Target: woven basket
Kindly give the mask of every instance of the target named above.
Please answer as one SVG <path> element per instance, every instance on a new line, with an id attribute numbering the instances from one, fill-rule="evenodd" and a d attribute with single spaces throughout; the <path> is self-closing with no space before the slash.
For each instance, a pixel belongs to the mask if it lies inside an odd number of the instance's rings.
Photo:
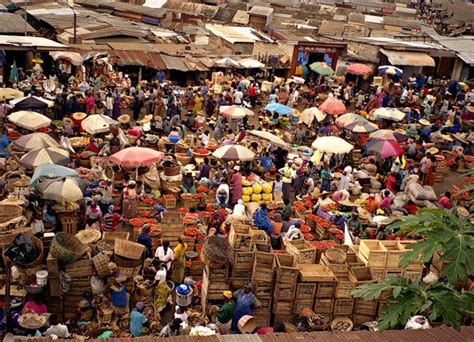
<path id="1" fill-rule="evenodd" d="M 119 256 L 120 257 L 135 260 L 140 260 L 143 254 L 144 248 L 144 246 L 138 243 L 133 242 L 128 240 L 116 239 L 115 242 L 114 251 L 115 255 Z"/>
<path id="2" fill-rule="evenodd" d="M 4 248 L 12 244 L 14 241 L 17 235 L 21 233 L 25 233 L 31 235 L 32 235 L 32 228 L 18 228 L 16 229 L 8 230 L 0 232 L 0 248 Z"/>
<path id="3" fill-rule="evenodd" d="M 42 240 L 33 236 L 31 236 L 31 238 L 35 245 L 39 253 L 36 259 L 30 263 L 26 264 L 15 264 L 15 267 L 16 265 L 18 269 L 23 269 L 23 270 L 36 268 L 38 266 L 43 262 L 44 256 L 44 251 L 43 244 Z"/>
<path id="4" fill-rule="evenodd" d="M 91 244 L 99 240 L 101 236 L 101 232 L 97 230 L 93 229 L 84 229 L 75 234 L 75 237 L 84 244 L 87 245 Z"/>
<path id="5" fill-rule="evenodd" d="M 45 288 L 44 286 L 29 285 L 25 285 L 27 286 L 24 286 L 25 291 L 29 294 L 38 294 L 42 292 Z"/>
<path id="6" fill-rule="evenodd" d="M 347 318 L 337 318 L 333 320 L 330 325 L 332 331 L 343 331 L 347 332 L 351 331 L 353 327 L 353 321 Z M 343 330 L 335 330 L 335 328 L 337 323 L 348 323 L 349 325 L 349 327 L 347 329 Z"/>
<path id="7" fill-rule="evenodd" d="M 129 259 L 121 257 L 118 255 L 114 255 L 114 260 L 113 260 L 117 265 L 118 267 L 131 268 L 139 267 L 142 262 L 141 258 L 139 259 Z"/>
<path id="8" fill-rule="evenodd" d="M 114 232 L 104 231 L 102 235 L 102 240 L 109 240 L 113 241 L 117 239 L 129 240 L 130 233 L 128 232 Z"/>
<path id="9" fill-rule="evenodd" d="M 164 167 L 164 174 L 167 176 L 176 176 L 180 174 L 181 167 L 177 165 L 177 166 L 168 167 Z"/>
<path id="10" fill-rule="evenodd" d="M 178 153 L 176 153 L 175 156 L 178 162 L 179 162 L 184 166 L 188 164 L 192 161 L 192 157 Z"/>
<path id="11" fill-rule="evenodd" d="M 100 252 L 100 253 L 93 257 L 92 260 L 97 273 L 100 277 L 104 277 L 109 275 L 110 274 L 110 270 L 108 265 L 110 261 L 109 257 L 105 254 L 107 253 Z"/>
<path id="12" fill-rule="evenodd" d="M 326 250 L 325 254 L 327 259 L 332 263 L 341 264 L 343 264 L 345 262 L 346 258 L 346 252 L 343 250 L 339 248 L 331 248 L 327 250 Z"/>
<path id="13" fill-rule="evenodd" d="M 100 305 L 96 313 L 96 317 L 98 322 L 101 323 L 110 323 L 112 319 L 114 311 L 113 308 L 108 308 L 100 307 Z"/>
<path id="14" fill-rule="evenodd" d="M 75 261 L 85 254 L 88 246 L 85 245 L 73 235 L 65 232 L 58 232 L 55 236 L 51 244 L 50 250 L 52 255 L 60 261 L 64 263 L 71 263 Z"/>
<path id="15" fill-rule="evenodd" d="M 132 268 L 118 267 L 117 269 L 117 273 L 120 274 L 121 274 L 127 277 L 127 279 L 132 278 L 137 275 L 139 274 L 140 268 L 141 267 Z"/>
<path id="16" fill-rule="evenodd" d="M 19 206 L 7 204 L 0 204 L 0 224 L 8 222 L 16 218 L 21 216 L 22 212 L 22 208 Z"/>
<path id="17" fill-rule="evenodd" d="M 113 252 L 115 243 L 114 244 L 114 240 L 99 240 L 96 245 L 96 249 L 98 253 L 103 252 Z"/>

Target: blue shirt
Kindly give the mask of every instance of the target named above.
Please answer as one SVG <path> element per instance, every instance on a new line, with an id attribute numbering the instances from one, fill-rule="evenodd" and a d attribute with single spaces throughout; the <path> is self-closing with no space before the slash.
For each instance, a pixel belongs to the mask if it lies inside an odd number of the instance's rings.
<path id="1" fill-rule="evenodd" d="M 273 165 L 273 161 L 270 157 L 266 157 L 262 156 L 257 159 L 262 163 L 262 165 L 265 170 L 269 170 L 272 166 Z"/>
<path id="2" fill-rule="evenodd" d="M 130 318 L 130 330 L 132 334 L 133 337 L 137 337 L 142 336 L 143 332 L 143 324 L 147 322 L 148 321 L 146 317 L 140 312 L 135 309 L 135 310 L 132 311 Z"/>

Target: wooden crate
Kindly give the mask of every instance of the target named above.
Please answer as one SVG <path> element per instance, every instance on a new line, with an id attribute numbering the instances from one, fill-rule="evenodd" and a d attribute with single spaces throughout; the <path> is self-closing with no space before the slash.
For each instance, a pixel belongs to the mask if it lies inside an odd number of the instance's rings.
<path id="1" fill-rule="evenodd" d="M 415 266 L 411 266 L 404 269 L 403 272 L 402 276 L 405 278 L 412 280 L 412 282 L 417 283 L 419 283 L 422 279 L 424 268 L 423 266 L 413 267 Z"/>
<path id="2" fill-rule="evenodd" d="M 253 266 L 254 251 L 244 251 L 234 250 L 232 261 L 232 265 L 233 269 L 244 270 L 251 270 Z"/>
<path id="3" fill-rule="evenodd" d="M 354 299 L 344 298 L 337 298 L 336 300 L 335 298 L 334 310 L 333 312 L 334 316 L 340 317 L 340 315 L 351 315 L 353 311 L 354 301 Z"/>
<path id="4" fill-rule="evenodd" d="M 275 254 L 275 266 L 276 274 L 275 281 L 281 283 L 294 283 L 298 280 L 299 272 L 300 272 L 297 266 L 294 256 L 286 254 Z"/>
<path id="5" fill-rule="evenodd" d="M 381 241 L 382 245 L 388 250 L 388 253 L 386 265 L 387 268 L 399 268 L 400 266 L 400 262 L 402 255 L 407 252 L 406 251 L 405 247 L 398 241 L 394 240 L 384 240 L 386 241 Z"/>
<path id="6" fill-rule="evenodd" d="M 231 246 L 234 250 L 247 251 L 251 251 L 251 242 L 250 227 L 246 225 L 237 224 L 233 224 L 229 233 L 229 241 Z"/>
<path id="7" fill-rule="evenodd" d="M 339 264 L 330 262 L 326 257 L 325 253 L 323 253 L 321 257 L 321 262 L 322 264 L 327 266 L 333 273 L 336 278 L 343 278 L 348 277 L 348 275 L 349 267 L 347 263 Z"/>
<path id="8" fill-rule="evenodd" d="M 370 315 L 375 316 L 377 312 L 378 305 L 378 301 L 376 300 L 372 300 L 366 301 L 359 298 L 356 298 L 354 304 L 353 314 Z"/>
<path id="9" fill-rule="evenodd" d="M 223 282 L 211 280 L 208 279 L 207 276 L 203 275 L 202 285 L 201 290 L 201 301 L 206 302 L 209 300 L 223 300 L 223 292 L 229 290 L 229 285 L 227 281 Z"/>
<path id="10" fill-rule="evenodd" d="M 272 298 L 273 296 L 273 282 L 269 282 L 258 280 L 252 279 L 252 281 L 254 288 L 254 292 L 258 299 L 260 300 L 263 298 Z"/>
<path id="11" fill-rule="evenodd" d="M 386 268 L 370 267 L 370 271 L 372 276 L 372 279 L 376 281 L 381 281 L 385 279 L 386 277 Z"/>
<path id="12" fill-rule="evenodd" d="M 297 299 L 294 301 L 293 312 L 294 314 L 299 315 L 302 309 L 308 308 L 312 310 L 313 306 L 314 298 L 312 299 Z"/>
<path id="13" fill-rule="evenodd" d="M 235 269 L 233 268 L 231 272 L 231 273 L 230 277 L 236 279 L 243 279 L 250 280 L 252 275 L 252 271 L 249 269 L 250 270 Z"/>
<path id="14" fill-rule="evenodd" d="M 49 279 L 51 277 L 55 277 L 59 278 L 59 274 L 60 274 L 58 259 L 52 256 L 51 253 L 48 253 L 47 260 L 46 260 L 48 275 Z"/>
<path id="15" fill-rule="evenodd" d="M 295 240 L 287 242 L 289 243 L 286 245 L 286 250 L 288 254 L 295 256 L 295 259 L 298 264 L 314 264 L 316 259 L 316 250 L 308 241 L 304 240 Z"/>
<path id="16" fill-rule="evenodd" d="M 400 240 L 399 243 L 404 247 L 406 252 L 408 252 L 412 251 L 411 246 L 412 245 L 421 241 L 417 240 Z M 412 261 L 406 266 L 409 267 L 417 267 L 424 266 L 424 263 L 421 261 Z"/>
<path id="17" fill-rule="evenodd" d="M 334 299 L 330 298 L 322 298 L 318 299 L 318 297 L 315 301 L 313 308 L 313 311 L 318 314 L 332 314 L 334 309 Z"/>
<path id="18" fill-rule="evenodd" d="M 450 263 L 449 261 L 441 260 L 441 255 L 439 252 L 435 252 L 432 259 L 432 266 L 434 266 L 439 273 L 443 273 L 442 272 Z"/>
<path id="19" fill-rule="evenodd" d="M 403 274 L 403 268 L 387 268 L 386 271 L 386 277 L 391 276 L 401 277 Z"/>
<path id="20" fill-rule="evenodd" d="M 317 289 L 318 283 L 301 283 L 301 282 L 296 285 L 296 291 L 295 298 L 298 299 L 310 299 L 315 297 L 315 294 Z"/>
<path id="21" fill-rule="evenodd" d="M 271 245 L 266 243 L 256 242 L 257 243 L 252 243 L 252 251 L 254 252 L 258 252 L 273 253 L 273 250 Z"/>
<path id="22" fill-rule="evenodd" d="M 69 264 L 65 267 L 65 271 L 69 276 L 73 278 L 84 277 L 89 277 L 93 275 L 94 273 L 94 268 L 92 260 L 87 258 L 88 259 L 79 260 L 75 262 Z"/>
<path id="23" fill-rule="evenodd" d="M 365 267 L 350 267 L 348 279 L 350 280 L 358 286 L 368 283 L 373 283 L 377 282 L 377 279 L 374 279 L 371 269 L 370 267 L 363 266 Z"/>
<path id="24" fill-rule="evenodd" d="M 229 271 L 228 267 L 220 268 L 211 268 L 207 265 L 205 265 L 203 272 L 203 278 L 205 277 L 210 280 L 219 281 L 224 282 L 228 280 Z"/>
<path id="25" fill-rule="evenodd" d="M 130 233 L 128 232 L 112 232 L 104 231 L 102 234 L 102 240 L 110 240 L 114 241 L 117 239 L 129 240 L 130 236 Z"/>
<path id="26" fill-rule="evenodd" d="M 270 310 L 268 309 L 263 309 L 259 308 L 253 310 L 252 314 L 255 318 L 257 323 L 257 327 L 266 327 L 270 326 L 271 316 Z"/>
<path id="27" fill-rule="evenodd" d="M 388 250 L 384 246 L 379 240 L 361 240 L 359 251 L 359 256 L 362 260 L 366 260 L 366 264 L 371 267 L 386 267 L 386 265 L 388 254 Z"/>
<path id="28" fill-rule="evenodd" d="M 282 283 L 276 282 L 274 286 L 274 296 L 275 300 L 292 300 L 295 298 L 296 288 L 297 287 L 296 283 Z"/>
<path id="29" fill-rule="evenodd" d="M 277 314 L 290 315 L 293 313 L 293 308 L 294 304 L 293 301 L 283 301 L 279 300 L 273 302 L 272 311 L 273 314 Z"/>
<path id="30" fill-rule="evenodd" d="M 338 278 L 335 293 L 335 298 L 352 298 L 351 291 L 355 289 L 357 287 L 356 283 L 352 282 L 349 278 Z"/>
<path id="31" fill-rule="evenodd" d="M 229 282 L 230 288 L 234 291 L 236 291 L 242 288 L 244 284 L 248 281 L 248 279 L 230 278 L 229 277 Z"/>
<path id="32" fill-rule="evenodd" d="M 298 264 L 297 266 L 299 270 L 299 280 L 302 282 L 335 282 L 336 279 L 332 271 L 328 267 L 324 265 L 314 264 Z"/>
<path id="33" fill-rule="evenodd" d="M 256 252 L 254 258 L 254 263 L 252 275 L 252 280 L 260 280 L 269 282 L 273 282 L 274 272 L 274 254 L 270 253 Z"/>
<path id="34" fill-rule="evenodd" d="M 270 243 L 270 241 L 268 235 L 265 231 L 257 229 L 250 229 L 249 235 L 250 233 L 251 237 L 251 244 L 258 244 L 269 245 Z"/>
<path id="35" fill-rule="evenodd" d="M 258 309 L 266 309 L 270 310 L 273 302 L 273 298 L 262 298 L 261 300 L 260 298 L 261 307 Z"/>
<path id="36" fill-rule="evenodd" d="M 376 320 L 376 316 L 374 315 L 356 314 L 354 312 L 352 320 L 355 326 L 357 327 L 363 324 L 369 322 L 374 321 Z"/>
<path id="37" fill-rule="evenodd" d="M 276 315 L 275 313 L 273 320 L 273 324 L 278 323 L 288 323 L 293 324 L 295 320 L 295 315 L 285 315 L 278 313 Z"/>
<path id="38" fill-rule="evenodd" d="M 181 224 L 182 222 L 181 214 L 179 212 L 173 211 L 164 211 L 166 212 L 162 212 L 161 215 L 162 217 L 161 222 L 163 225 L 175 223 Z"/>
<path id="39" fill-rule="evenodd" d="M 78 228 L 79 218 L 73 215 L 64 214 L 60 214 L 59 217 L 63 232 L 66 232 L 71 234 L 74 235 L 78 232 Z"/>
<path id="40" fill-rule="evenodd" d="M 335 280 L 334 281 L 328 282 L 319 282 L 316 291 L 316 298 L 333 298 L 337 284 Z"/>

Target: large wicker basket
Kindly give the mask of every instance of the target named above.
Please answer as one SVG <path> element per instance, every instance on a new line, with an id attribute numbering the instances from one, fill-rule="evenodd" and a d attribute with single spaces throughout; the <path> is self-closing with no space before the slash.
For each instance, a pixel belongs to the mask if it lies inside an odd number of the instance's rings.
<path id="1" fill-rule="evenodd" d="M 31 236 L 31 238 L 36 247 L 38 251 L 38 255 L 35 260 L 27 264 L 14 264 L 20 269 L 31 269 L 36 267 L 42 263 L 44 258 L 44 251 L 43 244 L 42 240 L 33 236 Z"/>
<path id="2" fill-rule="evenodd" d="M 110 259 L 105 252 L 101 252 L 92 258 L 92 259 L 95 269 L 97 273 L 100 277 L 104 277 L 110 275 L 110 269 L 108 265 L 109 265 Z"/>
<path id="3" fill-rule="evenodd" d="M 114 259 L 113 260 L 116 264 L 118 267 L 131 268 L 139 267 L 142 261 L 140 257 L 140 259 L 132 259 L 124 258 L 118 255 L 114 255 Z"/>
<path id="4" fill-rule="evenodd" d="M 115 240 L 114 252 L 117 256 L 133 260 L 137 260 L 141 259 L 145 247 L 141 244 L 126 240 L 120 239 Z"/>
<path id="5" fill-rule="evenodd" d="M 75 261 L 85 254 L 88 247 L 85 245 L 73 235 L 65 232 L 58 232 L 55 236 L 51 244 L 50 251 L 53 256 L 63 263 L 71 263 Z"/>
<path id="6" fill-rule="evenodd" d="M 181 168 L 179 165 L 174 165 L 176 166 L 167 167 L 163 167 L 164 173 L 167 176 L 176 176 L 180 174 Z"/>
<path id="7" fill-rule="evenodd" d="M 16 218 L 21 216 L 22 212 L 22 208 L 20 206 L 7 204 L 0 204 L 0 224 L 8 222 Z"/>

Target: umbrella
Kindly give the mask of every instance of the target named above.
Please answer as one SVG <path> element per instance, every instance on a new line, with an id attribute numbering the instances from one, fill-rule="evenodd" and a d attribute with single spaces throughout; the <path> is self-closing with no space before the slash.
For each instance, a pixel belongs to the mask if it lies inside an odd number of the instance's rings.
<path id="1" fill-rule="evenodd" d="M 388 129 L 383 129 L 374 132 L 369 135 L 369 138 L 373 139 L 386 140 L 397 141 L 397 140 L 393 131 Z"/>
<path id="2" fill-rule="evenodd" d="M 41 97 L 33 96 L 26 96 L 28 97 L 23 97 L 12 100 L 9 103 L 18 110 L 44 109 L 44 108 L 48 107 L 50 108 L 54 106 L 54 102 L 52 101 L 47 100 Z"/>
<path id="3" fill-rule="evenodd" d="M 378 126 L 377 125 L 366 120 L 361 120 L 352 123 L 344 127 L 344 128 L 349 130 L 355 133 L 369 133 L 377 130 Z"/>
<path id="4" fill-rule="evenodd" d="M 346 71 L 346 73 L 356 75 L 368 75 L 372 73 L 374 71 L 369 66 L 362 64 L 357 63 L 347 66 Z"/>
<path id="5" fill-rule="evenodd" d="M 336 124 L 340 127 L 344 127 L 348 125 L 358 121 L 362 121 L 367 120 L 361 116 L 357 114 L 351 113 L 347 113 L 340 116 L 335 120 Z"/>
<path id="6" fill-rule="evenodd" d="M 100 114 L 95 114 L 89 116 L 81 122 L 81 125 L 84 130 L 90 134 L 95 134 L 108 132 L 110 125 L 117 125 L 120 123 L 112 119 L 108 116 Z"/>
<path id="7" fill-rule="evenodd" d="M 226 145 L 219 148 L 213 152 L 213 156 L 219 159 L 230 161 L 234 160 L 249 161 L 253 160 L 255 157 L 255 153 L 251 151 L 251 150 L 244 146 L 238 145 Z"/>
<path id="8" fill-rule="evenodd" d="M 288 148 L 288 145 L 284 140 L 277 136 L 267 131 L 251 130 L 253 131 L 249 131 L 249 134 L 253 135 L 260 138 L 268 141 L 272 144 L 283 148 Z"/>
<path id="9" fill-rule="evenodd" d="M 36 167 L 41 164 L 51 164 L 66 165 L 69 161 L 69 153 L 65 150 L 60 148 L 52 147 L 42 148 L 31 151 L 26 154 L 20 159 L 20 163 L 28 169 L 32 169 Z"/>
<path id="10" fill-rule="evenodd" d="M 84 59 L 80 54 L 76 52 L 58 51 L 53 51 L 55 52 L 50 52 L 51 57 L 56 61 L 59 59 L 62 59 L 70 61 L 73 65 L 77 66 L 81 66 L 83 64 L 84 60 Z"/>
<path id="11" fill-rule="evenodd" d="M 280 115 L 288 115 L 292 113 L 293 111 L 293 109 L 287 106 L 277 103 L 270 103 L 272 104 L 268 104 L 265 108 L 265 110 L 278 113 Z"/>
<path id="12" fill-rule="evenodd" d="M 16 62 L 17 61 L 14 61 L 11 69 L 10 74 L 9 81 L 12 83 L 17 83 L 19 81 L 19 77 L 18 68 Z"/>
<path id="13" fill-rule="evenodd" d="M 257 60 L 249 58 L 247 58 L 239 61 L 238 62 L 241 67 L 249 69 L 256 68 L 265 68 L 265 65 Z"/>
<path id="14" fill-rule="evenodd" d="M 318 122 L 322 121 L 326 118 L 326 114 L 322 112 L 316 107 L 312 107 L 306 109 L 302 112 L 300 117 L 300 121 L 305 123 L 307 126 L 311 126 L 314 120 L 315 117 Z"/>
<path id="15" fill-rule="evenodd" d="M 404 119 L 405 117 L 405 113 L 395 108 L 389 108 L 384 107 L 376 109 L 373 113 L 373 116 L 377 118 L 377 117 L 393 121 L 400 121 Z"/>
<path id="16" fill-rule="evenodd" d="M 396 75 L 397 77 L 401 77 L 403 75 L 403 71 L 397 67 L 385 65 L 386 66 L 382 66 L 378 67 L 378 70 L 379 74 L 383 74 Z"/>
<path id="17" fill-rule="evenodd" d="M 0 100 L 4 100 L 21 98 L 24 97 L 24 93 L 21 91 L 17 89 L 9 88 L 0 88 Z"/>
<path id="18" fill-rule="evenodd" d="M 323 112 L 328 114 L 337 115 L 347 113 L 347 110 L 343 102 L 333 97 L 328 97 L 319 107 L 319 109 Z"/>
<path id="19" fill-rule="evenodd" d="M 236 61 L 230 58 L 226 57 L 226 58 L 219 59 L 214 62 L 218 65 L 222 65 L 228 67 L 238 67 L 239 65 L 240 64 Z"/>
<path id="20" fill-rule="evenodd" d="M 79 179 L 61 178 L 62 179 L 57 179 L 45 181 L 38 184 L 37 189 L 42 195 L 42 198 L 48 200 L 53 200 L 59 202 L 66 201 L 71 202 L 75 202 L 83 198 L 83 193 L 81 189 L 78 184 Z"/>
<path id="21" fill-rule="evenodd" d="M 349 144 L 348 142 L 341 138 L 333 136 L 323 136 L 325 137 L 320 137 L 315 140 L 311 146 L 321 152 L 331 153 L 338 154 L 342 154 L 349 153 L 353 149 L 353 145 Z"/>
<path id="22" fill-rule="evenodd" d="M 309 66 L 312 71 L 314 71 L 314 72 L 324 76 L 332 76 L 334 73 L 334 71 L 327 63 L 323 62 L 314 62 Z"/>
<path id="23" fill-rule="evenodd" d="M 234 119 L 238 119 L 242 118 L 246 116 L 250 116 L 254 114 L 253 111 L 250 110 L 243 107 L 237 106 L 221 106 L 220 109 L 220 113 L 224 116 L 228 118 Z"/>
<path id="24" fill-rule="evenodd" d="M 154 150 L 150 148 L 136 147 L 129 147 L 114 154 L 110 157 L 110 161 L 116 164 L 126 167 L 131 167 L 135 168 L 148 166 L 162 160 L 165 153 Z"/>
<path id="25" fill-rule="evenodd" d="M 59 147 L 59 143 L 47 134 L 43 133 L 32 133 L 27 135 L 22 136 L 14 142 L 14 144 L 24 150 L 30 151 L 36 149 L 50 147 Z"/>
<path id="26" fill-rule="evenodd" d="M 365 146 L 367 152 L 371 152 L 378 155 L 382 158 L 387 158 L 393 156 L 398 156 L 404 153 L 403 149 L 395 142 L 390 140 L 383 140 L 375 139 L 367 142 Z"/>
<path id="27" fill-rule="evenodd" d="M 53 179 L 63 177 L 79 177 L 79 174 L 74 170 L 63 166 L 51 164 L 42 164 L 35 168 L 33 175 L 30 180 L 30 185 L 34 185 L 38 182 L 45 178 Z"/>
<path id="28" fill-rule="evenodd" d="M 50 126 L 52 121 L 47 117 L 41 114 L 35 112 L 27 111 L 19 111 L 13 113 L 8 116 L 8 120 L 18 126 L 30 130 L 35 130 L 41 128 Z"/>

